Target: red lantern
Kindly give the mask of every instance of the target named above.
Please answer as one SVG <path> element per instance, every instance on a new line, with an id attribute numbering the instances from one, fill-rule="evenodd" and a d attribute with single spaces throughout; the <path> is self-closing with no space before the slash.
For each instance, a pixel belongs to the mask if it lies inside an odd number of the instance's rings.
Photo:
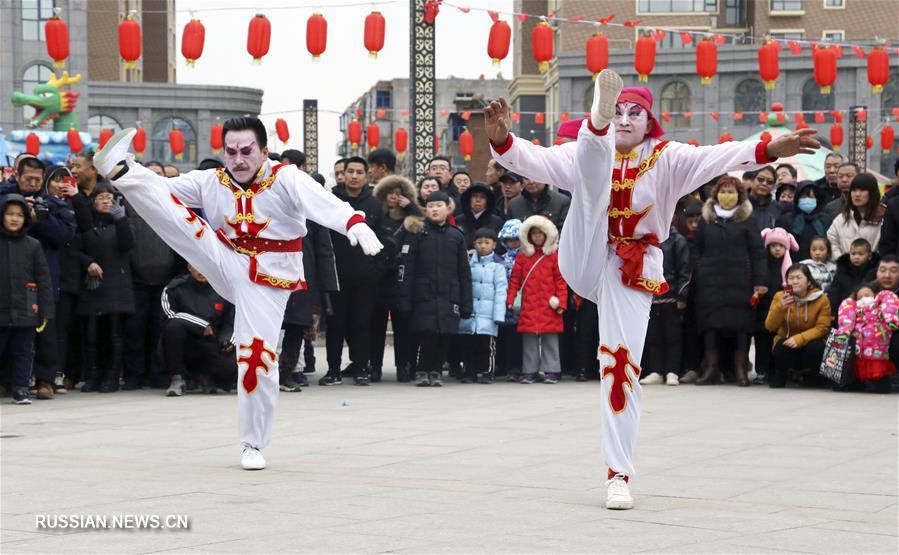
<path id="1" fill-rule="evenodd" d="M 473 135 L 466 128 L 459 136 L 459 146 L 460 152 L 463 156 L 464 160 L 469 161 L 471 158 L 474 148 Z"/>
<path id="2" fill-rule="evenodd" d="M 371 123 L 367 128 L 366 133 L 367 139 L 367 143 L 370 149 L 374 149 L 377 148 L 380 142 L 380 130 L 377 124 Z"/>
<path id="3" fill-rule="evenodd" d="M 545 20 L 541 20 L 532 30 L 532 51 L 534 59 L 538 62 L 538 69 L 541 73 L 545 73 L 548 68 L 549 62 L 553 57 L 553 46 L 554 38 L 552 29 Z"/>
<path id="4" fill-rule="evenodd" d="M 511 34 L 511 28 L 505 21 L 497 20 L 491 27 L 488 39 L 487 52 L 489 57 L 493 60 L 493 64 L 497 67 L 508 54 L 510 46 Z"/>
<path id="5" fill-rule="evenodd" d="M 182 55 L 186 58 L 187 66 L 194 67 L 196 61 L 202 54 L 204 48 L 205 38 L 205 28 L 198 19 L 192 19 L 184 28 L 182 35 L 181 51 Z"/>
<path id="6" fill-rule="evenodd" d="M 40 139 L 38 135 L 34 132 L 30 132 L 26 137 L 25 145 L 26 147 L 26 152 L 34 156 L 38 155 L 40 151 Z"/>
<path id="7" fill-rule="evenodd" d="M 284 119 L 278 118 L 275 123 L 276 132 L 279 139 L 282 143 L 287 143 L 289 139 L 289 131 L 287 123 Z"/>
<path id="8" fill-rule="evenodd" d="M 771 90 L 775 88 L 775 82 L 779 74 L 779 50 L 776 41 L 768 41 L 759 48 L 758 55 L 759 70 L 761 78 L 765 83 L 765 90 Z"/>
<path id="9" fill-rule="evenodd" d="M 866 110 L 862 108 L 863 109 L 860 109 L 856 110 L 856 118 L 858 121 L 865 122 L 867 121 L 867 114 Z"/>
<path id="10" fill-rule="evenodd" d="M 439 2 L 443 0 L 427 0 L 424 6 L 423 11 L 423 20 L 425 24 L 432 25 L 435 23 L 437 15 L 439 14 Z"/>
<path id="11" fill-rule="evenodd" d="M 81 141 L 79 131 L 71 127 L 67 133 L 67 140 L 70 150 L 74 154 L 78 154 L 84 149 L 82 139 Z"/>
<path id="12" fill-rule="evenodd" d="M 650 34 L 642 34 L 637 41 L 635 51 L 634 65 L 638 75 L 638 81 L 648 82 L 648 77 L 651 73 L 654 67 L 656 48 L 656 43 Z"/>
<path id="13" fill-rule="evenodd" d="M 837 76 L 837 58 L 836 49 L 825 46 L 820 46 L 813 49 L 814 78 L 816 82 L 820 87 L 821 94 L 830 94 L 831 88 L 835 81 Z"/>
<path id="14" fill-rule="evenodd" d="M 831 127 L 830 132 L 830 141 L 835 151 L 839 151 L 844 139 L 844 131 L 842 125 L 836 124 Z"/>
<path id="15" fill-rule="evenodd" d="M 376 117 L 380 119 L 385 117 L 386 115 L 386 110 L 384 109 L 377 109 L 375 113 L 376 113 Z"/>
<path id="16" fill-rule="evenodd" d="M 770 132 L 766 131 L 760 134 L 759 140 L 763 142 L 770 142 L 772 139 Z"/>
<path id="17" fill-rule="evenodd" d="M 872 138 L 869 134 L 866 138 L 866 149 L 870 150 L 872 148 L 873 144 L 873 136 Z"/>
<path id="18" fill-rule="evenodd" d="M 884 155 L 888 155 L 893 147 L 895 135 L 894 129 L 891 126 L 887 125 L 881 129 L 881 143 L 882 151 Z"/>
<path id="19" fill-rule="evenodd" d="M 247 51 L 253 58 L 254 63 L 261 63 L 261 59 L 268 53 L 270 44 L 271 32 L 271 26 L 270 22 L 264 14 L 256 14 L 249 23 L 247 41 Z"/>
<path id="20" fill-rule="evenodd" d="M 545 122 L 545 113 L 543 112 L 539 112 L 535 114 L 535 124 L 544 124 Z"/>
<path id="21" fill-rule="evenodd" d="M 733 136 L 729 133 L 725 133 L 721 135 L 719 139 L 719 143 L 722 143 L 729 142 L 733 141 Z"/>
<path id="22" fill-rule="evenodd" d="M 717 73 L 717 45 L 714 40 L 707 38 L 696 44 L 696 67 L 697 73 L 700 77 L 700 83 L 707 86 L 711 85 L 713 76 Z"/>
<path id="23" fill-rule="evenodd" d="M 121 57 L 125 62 L 124 69 L 134 69 L 136 66 L 136 61 L 141 57 L 142 44 L 141 29 L 140 25 L 134 18 L 135 11 L 133 11 L 118 25 L 118 36 L 119 52 Z"/>
<path id="24" fill-rule="evenodd" d="M 594 81 L 599 73 L 608 66 L 609 49 L 607 37 L 602 33 L 596 33 L 589 38 L 586 43 L 586 62 L 588 70 L 593 74 Z"/>
<path id="25" fill-rule="evenodd" d="M 54 60 L 54 65 L 60 68 L 64 67 L 65 62 L 69 55 L 70 48 L 68 28 L 66 22 L 59 18 L 60 8 L 54 8 L 55 15 L 45 22 L 45 35 L 48 55 Z"/>
<path id="26" fill-rule="evenodd" d="M 408 147 L 408 132 L 403 128 L 398 128 L 395 133 L 394 148 L 401 158 L 405 153 Z"/>
<path id="27" fill-rule="evenodd" d="M 867 61 L 867 70 L 868 80 L 872 87 L 872 94 L 880 94 L 883 89 L 883 85 L 886 84 L 889 78 L 889 55 L 886 50 L 880 47 L 876 47 L 868 54 Z"/>
<path id="28" fill-rule="evenodd" d="M 348 139 L 351 144 L 353 150 L 357 149 L 359 144 L 361 143 L 362 135 L 361 125 L 358 120 L 354 118 L 348 125 L 347 131 L 347 135 Z"/>
<path id="29" fill-rule="evenodd" d="M 327 41 L 327 22 L 323 16 L 319 13 L 315 13 L 307 19 L 306 32 L 306 46 L 312 57 L 313 61 L 317 60 L 326 49 Z"/>
<path id="30" fill-rule="evenodd" d="M 699 146 L 699 144 L 698 140 L 694 138 L 695 139 L 691 139 L 687 142 L 692 146 L 697 147 Z"/>
<path id="31" fill-rule="evenodd" d="M 99 136 L 98 141 L 99 147 L 102 149 L 108 141 L 114 134 L 111 129 L 102 129 Z"/>
<path id="32" fill-rule="evenodd" d="M 537 139 L 536 137 L 531 140 L 531 141 L 533 144 L 538 146 L 541 145 L 541 142 L 538 137 Z"/>
<path id="33" fill-rule="evenodd" d="M 364 46 L 369 53 L 371 58 L 377 58 L 378 52 L 384 48 L 385 27 L 386 23 L 384 18 L 380 12 L 374 11 L 367 16 L 365 20 L 364 33 Z"/>
<path id="34" fill-rule="evenodd" d="M 808 124 L 805 121 L 797 122 L 795 129 L 796 130 L 808 129 Z"/>
<path id="35" fill-rule="evenodd" d="M 569 121 L 570 117 L 570 116 L 569 112 L 562 112 L 559 117 L 560 123 L 564 123 Z"/>
<path id="36" fill-rule="evenodd" d="M 138 156 L 142 155 L 146 148 L 146 143 L 147 139 L 146 132 L 142 127 L 137 127 L 135 135 L 132 141 L 132 145 L 133 149 Z"/>
<path id="37" fill-rule="evenodd" d="M 169 142 L 171 151 L 177 160 L 181 160 L 182 159 L 185 146 L 185 139 L 182 131 L 174 127 L 169 133 Z"/>
<path id="38" fill-rule="evenodd" d="M 213 124 L 210 129 L 210 134 L 209 141 L 210 147 L 215 154 L 219 153 L 223 146 L 223 125 L 219 124 Z"/>

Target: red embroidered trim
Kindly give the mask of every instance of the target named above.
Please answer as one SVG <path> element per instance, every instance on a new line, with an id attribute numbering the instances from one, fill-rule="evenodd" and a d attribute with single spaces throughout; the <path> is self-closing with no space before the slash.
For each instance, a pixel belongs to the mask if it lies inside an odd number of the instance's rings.
<path id="1" fill-rule="evenodd" d="M 511 148 L 513 141 L 513 137 L 511 133 L 509 133 L 505 141 L 502 145 L 497 146 L 491 142 L 491 144 L 496 153 L 501 155 L 507 152 Z"/>
<path id="2" fill-rule="evenodd" d="M 352 227 L 357 224 L 362 223 L 367 223 L 365 217 L 361 214 L 354 214 L 348 221 L 346 225 L 347 232 Z"/>
<path id="3" fill-rule="evenodd" d="M 779 158 L 770 158 L 767 156 L 766 149 L 770 141 L 766 140 L 764 141 L 760 141 L 757 145 L 755 151 L 756 162 L 760 164 L 766 164 L 774 162 Z"/>
<path id="4" fill-rule="evenodd" d="M 610 126 L 606 125 L 603 129 L 597 130 L 592 124 L 590 118 L 587 118 L 587 122 L 589 130 L 598 136 L 605 136 L 608 131 Z"/>

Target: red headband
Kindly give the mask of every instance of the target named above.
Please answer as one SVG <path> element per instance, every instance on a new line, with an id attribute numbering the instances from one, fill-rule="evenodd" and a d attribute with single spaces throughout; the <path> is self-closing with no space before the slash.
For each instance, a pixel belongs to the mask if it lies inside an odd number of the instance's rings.
<path id="1" fill-rule="evenodd" d="M 619 96 L 617 101 L 618 103 L 625 102 L 630 102 L 638 105 L 645 109 L 647 112 L 651 112 L 651 106 L 648 100 L 643 96 L 636 93 L 630 92 L 622 92 Z"/>

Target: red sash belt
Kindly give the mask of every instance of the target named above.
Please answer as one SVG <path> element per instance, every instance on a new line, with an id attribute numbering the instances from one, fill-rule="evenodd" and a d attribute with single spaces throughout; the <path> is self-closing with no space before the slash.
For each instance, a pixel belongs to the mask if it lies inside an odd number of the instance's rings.
<path id="1" fill-rule="evenodd" d="M 616 243 L 616 254 L 622 261 L 621 269 L 623 276 L 623 280 L 627 283 L 634 283 L 642 277 L 643 269 L 644 256 L 647 250 L 648 246 L 659 246 L 659 240 L 656 234 L 652 233 L 648 233 L 640 238 L 624 238 L 614 237 L 610 238 L 610 243 Z"/>
<path id="2" fill-rule="evenodd" d="M 219 228 L 216 233 L 220 241 L 236 252 L 247 255 L 250 260 L 249 268 L 250 280 L 256 284 L 293 291 L 306 289 L 307 285 L 305 281 L 298 280 L 294 281 L 265 274 L 258 271 L 257 255 L 269 252 L 280 252 L 285 253 L 302 251 L 302 237 L 289 240 L 281 240 L 242 236 L 234 239 L 229 238 L 223 229 Z"/>

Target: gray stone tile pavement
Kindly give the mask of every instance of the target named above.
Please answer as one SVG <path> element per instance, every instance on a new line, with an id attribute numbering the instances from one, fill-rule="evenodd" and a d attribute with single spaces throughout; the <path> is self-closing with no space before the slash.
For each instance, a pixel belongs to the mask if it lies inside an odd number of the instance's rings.
<path id="1" fill-rule="evenodd" d="M 387 382 L 367 387 L 311 387 L 299 394 L 281 393 L 272 443 L 265 451 L 270 468 L 256 473 L 239 469 L 235 395 L 164 397 L 159 390 L 105 394 L 72 393 L 25 407 L 4 402 L 0 408 L 0 553 L 854 553 L 897 553 L 897 465 L 897 397 L 815 390 L 686 386 L 646 386 L 637 461 L 639 475 L 632 483 L 637 509 L 617 512 L 603 509 L 605 471 L 600 454 L 600 391 L 597 383 L 461 385 L 453 382 L 440 389 Z M 37 530 L 37 515 L 189 515 L 190 530 Z"/>

